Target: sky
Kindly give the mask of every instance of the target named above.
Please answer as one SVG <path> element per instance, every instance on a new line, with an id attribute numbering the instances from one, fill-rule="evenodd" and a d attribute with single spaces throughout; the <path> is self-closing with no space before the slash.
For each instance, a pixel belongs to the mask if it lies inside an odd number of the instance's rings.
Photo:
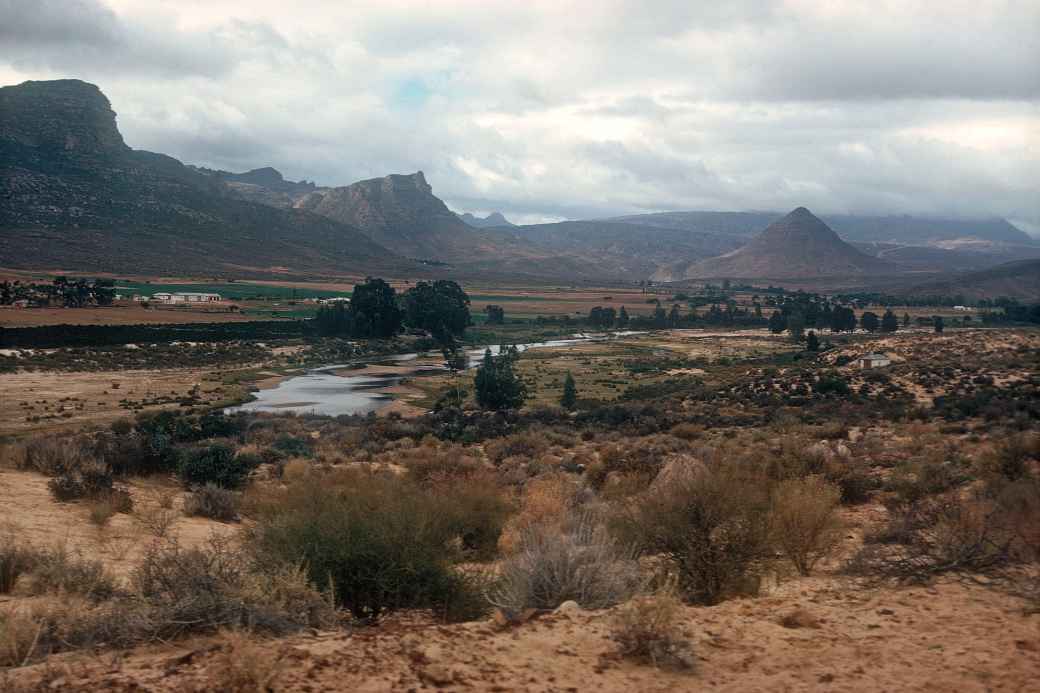
<path id="1" fill-rule="evenodd" d="M 856 2 L 837 0 L 690 0 L 480 1 L 142 0 L 0 0 L 0 84 L 69 77 L 96 83 L 109 98 L 129 146 L 170 154 L 187 163 L 237 171 L 272 165 L 289 178 L 341 186 L 361 179 L 422 170 L 438 195 L 457 211 L 501 211 L 517 223 L 683 209 L 785 211 L 803 204 L 818 213 L 904 214 L 1006 218 L 1025 230 L 1040 235 L 1040 0 L 879 0 Z"/>

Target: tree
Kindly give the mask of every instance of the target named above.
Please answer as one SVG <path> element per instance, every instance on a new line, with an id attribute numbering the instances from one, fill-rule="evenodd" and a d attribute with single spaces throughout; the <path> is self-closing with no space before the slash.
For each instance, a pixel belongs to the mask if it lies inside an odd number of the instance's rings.
<path id="1" fill-rule="evenodd" d="M 909 313 L 905 312 L 902 320 L 902 324 L 904 328 L 909 327 L 910 325 L 911 319 Z"/>
<path id="2" fill-rule="evenodd" d="M 341 301 L 336 303 L 321 305 L 314 319 L 314 326 L 319 336 L 326 337 L 351 337 L 354 331 L 354 316 Z"/>
<path id="3" fill-rule="evenodd" d="M 933 316 L 934 331 L 935 333 L 942 334 L 944 330 L 944 322 L 942 316 Z"/>
<path id="4" fill-rule="evenodd" d="M 568 371 L 564 382 L 563 391 L 560 401 L 561 406 L 568 410 L 572 410 L 575 406 L 577 398 L 576 385 L 572 374 Z"/>
<path id="5" fill-rule="evenodd" d="M 786 326 L 788 331 L 793 341 L 798 342 L 802 340 L 806 323 L 804 316 L 799 312 L 793 312 L 787 317 Z"/>
<path id="6" fill-rule="evenodd" d="M 820 347 L 819 339 L 814 331 L 810 330 L 807 335 L 807 349 L 814 352 L 818 351 Z"/>
<path id="7" fill-rule="evenodd" d="M 849 332 L 854 331 L 856 324 L 856 319 L 855 314 L 852 308 L 845 306 L 839 306 L 834 308 L 831 314 L 831 319 L 830 328 L 832 332 Z"/>
<path id="8" fill-rule="evenodd" d="M 862 314 L 860 318 L 860 324 L 862 328 L 868 332 L 873 333 L 879 329 L 880 322 L 877 315 L 873 312 L 867 311 Z"/>
<path id="9" fill-rule="evenodd" d="M 477 368 L 474 383 L 477 403 L 484 409 L 499 410 L 520 407 L 526 398 L 526 385 L 514 374 L 512 354 L 507 353 L 496 358 L 492 356 L 490 349 L 486 349 L 482 365 Z"/>
<path id="10" fill-rule="evenodd" d="M 624 328 L 628 326 L 629 322 L 629 316 L 624 306 L 621 306 L 618 314 L 617 323 L 617 327 Z"/>
<path id="11" fill-rule="evenodd" d="M 356 336 L 371 338 L 391 338 L 400 331 L 402 323 L 402 312 L 397 304 L 396 293 L 383 279 L 367 277 L 364 284 L 355 285 L 351 300 L 350 311 L 353 317 Z"/>
<path id="12" fill-rule="evenodd" d="M 428 331 L 442 346 L 453 343 L 455 337 L 463 337 L 466 327 L 472 323 L 469 308 L 470 302 L 469 297 L 456 282 L 448 280 L 437 280 L 432 283 L 420 282 L 405 292 L 402 297 L 405 323 L 410 327 Z"/>
<path id="13" fill-rule="evenodd" d="M 883 314 L 880 325 L 881 332 L 886 333 L 892 333 L 898 331 L 899 323 L 898 319 L 890 309 Z"/>
<path id="14" fill-rule="evenodd" d="M 670 327 L 674 328 L 678 326 L 681 318 L 680 311 L 678 304 L 673 304 L 670 311 L 668 318 L 668 322 Z"/>
<path id="15" fill-rule="evenodd" d="M 787 327 L 787 320 L 780 311 L 774 311 L 770 317 L 768 325 L 769 330 L 774 334 L 781 334 Z"/>
<path id="16" fill-rule="evenodd" d="M 487 316 L 486 323 L 490 325 L 500 325 L 504 323 L 504 310 L 500 305 L 485 305 L 485 312 Z"/>
<path id="17" fill-rule="evenodd" d="M 663 307 L 658 303 L 654 311 L 652 320 L 654 329 L 665 329 L 668 325 L 668 321 L 667 314 Z"/>

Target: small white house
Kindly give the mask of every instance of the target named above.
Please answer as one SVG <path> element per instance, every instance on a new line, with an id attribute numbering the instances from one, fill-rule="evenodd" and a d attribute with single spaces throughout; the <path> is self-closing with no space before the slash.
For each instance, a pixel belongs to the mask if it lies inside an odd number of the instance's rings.
<path id="1" fill-rule="evenodd" d="M 966 312 L 972 312 L 973 308 L 968 306 L 958 305 L 953 306 L 953 310 L 957 311 Z"/>
<path id="2" fill-rule="evenodd" d="M 891 359 L 884 354 L 878 353 L 870 353 L 861 357 L 856 361 L 860 369 L 868 369 L 889 366 L 891 363 Z"/>
<path id="3" fill-rule="evenodd" d="M 350 298 L 344 297 L 328 297 L 330 298 L 319 299 L 319 303 L 324 304 L 350 304 Z"/>

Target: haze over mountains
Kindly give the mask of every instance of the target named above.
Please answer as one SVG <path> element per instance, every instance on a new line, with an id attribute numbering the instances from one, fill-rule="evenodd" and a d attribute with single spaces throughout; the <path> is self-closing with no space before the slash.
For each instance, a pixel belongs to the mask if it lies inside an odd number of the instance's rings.
<path id="1" fill-rule="evenodd" d="M 0 267 L 49 268 L 89 272 L 147 272 L 172 275 L 332 275 L 382 273 L 394 276 L 448 275 L 558 281 L 675 281 L 711 279 L 800 280 L 837 276 L 864 282 L 879 276 L 987 269 L 1009 259 L 1040 257 L 1040 246 L 1005 220 L 982 221 L 829 215 L 822 220 L 802 207 L 785 216 L 767 212 L 671 212 L 604 219 L 515 226 L 497 212 L 484 218 L 451 212 L 421 172 L 389 175 L 338 187 L 290 181 L 270 166 L 240 173 L 187 166 L 165 155 L 133 150 L 124 143 L 109 102 L 97 87 L 74 79 L 0 87 Z"/>

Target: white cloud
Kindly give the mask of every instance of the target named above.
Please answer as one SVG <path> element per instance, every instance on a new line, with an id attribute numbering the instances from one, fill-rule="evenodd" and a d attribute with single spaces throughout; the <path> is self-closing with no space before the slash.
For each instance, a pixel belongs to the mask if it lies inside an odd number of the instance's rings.
<path id="1" fill-rule="evenodd" d="M 783 210 L 803 203 L 820 212 L 916 213 L 1003 216 L 1040 229 L 1036 184 L 1040 173 L 1040 4 L 982 0 L 855 2 L 813 0 L 709 2 L 410 2 L 398 1 L 334 3 L 303 0 L 0 0 L 0 78 L 3 82 L 71 76 L 94 82 L 110 97 L 129 145 L 168 153 L 188 162 L 239 170 L 272 164 L 289 176 L 340 185 L 365 177 L 423 169 L 437 193 L 459 209 L 503 211 L 530 220 L 681 208 Z"/>

